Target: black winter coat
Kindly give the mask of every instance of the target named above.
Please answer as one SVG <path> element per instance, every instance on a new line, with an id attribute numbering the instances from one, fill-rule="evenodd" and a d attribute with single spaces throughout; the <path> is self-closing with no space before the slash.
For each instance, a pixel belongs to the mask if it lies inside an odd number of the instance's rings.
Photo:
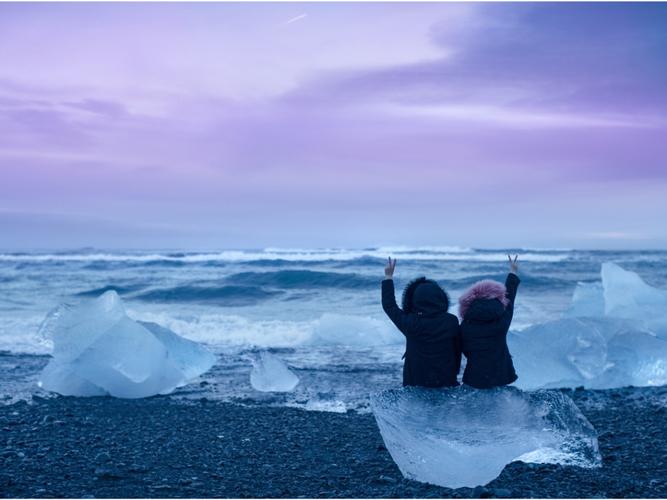
<path id="1" fill-rule="evenodd" d="M 482 389 L 511 384 L 518 378 L 516 374 L 507 344 L 506 337 L 512 320 L 515 298 L 520 280 L 515 274 L 509 273 L 506 280 L 507 297 L 509 302 L 506 308 L 498 299 L 477 299 L 469 307 L 461 324 L 463 352 L 467 359 L 463 379 L 464 383 L 473 387 Z"/>
<path id="2" fill-rule="evenodd" d="M 391 320 L 406 337 L 406 349 L 404 357 L 403 386 L 441 387 L 458 385 L 457 378 L 461 362 L 461 343 L 459 325 L 457 317 L 446 312 L 447 302 L 438 294 L 445 295 L 435 284 L 420 284 L 415 291 L 413 303 L 415 312 L 407 314 L 397 306 L 393 280 L 387 279 L 382 282 L 382 305 L 385 312 Z"/>

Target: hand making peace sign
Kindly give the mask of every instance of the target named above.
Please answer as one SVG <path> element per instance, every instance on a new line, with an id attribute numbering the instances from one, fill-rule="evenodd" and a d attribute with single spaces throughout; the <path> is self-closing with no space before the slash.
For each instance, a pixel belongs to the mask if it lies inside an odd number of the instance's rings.
<path id="1" fill-rule="evenodd" d="M 389 256 L 387 264 L 384 271 L 385 273 L 385 279 L 392 279 L 396 264 L 396 259 L 392 260 Z"/>
<path id="2" fill-rule="evenodd" d="M 513 260 L 509 254 L 508 253 L 508 257 L 510 266 L 510 272 L 514 274 L 518 274 L 518 265 L 517 263 L 518 255 L 515 255 L 515 257 Z"/>

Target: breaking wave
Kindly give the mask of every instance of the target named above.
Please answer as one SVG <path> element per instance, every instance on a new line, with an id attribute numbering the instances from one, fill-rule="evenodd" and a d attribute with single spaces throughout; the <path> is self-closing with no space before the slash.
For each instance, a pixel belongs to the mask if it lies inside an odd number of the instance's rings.
<path id="1" fill-rule="evenodd" d="M 96 297 L 108 291 L 115 291 L 117 294 L 122 295 L 135 292 L 146 287 L 139 285 L 131 285 L 123 286 L 109 285 L 103 287 L 87 290 L 74 294 L 75 296 L 80 297 Z"/>
<path id="2" fill-rule="evenodd" d="M 133 296 L 132 298 L 144 301 L 169 302 L 202 302 L 209 303 L 213 302 L 217 305 L 233 306 L 254 304 L 260 301 L 268 299 L 282 293 L 277 291 L 269 291 L 260 287 L 252 286 L 193 286 L 187 285 L 167 288 L 160 288 L 147 291 Z"/>
<path id="3" fill-rule="evenodd" d="M 158 265 L 177 265 L 181 263 L 252 262 L 260 261 L 315 262 L 338 261 L 351 261 L 367 258 L 385 259 L 389 255 L 403 260 L 424 261 L 459 261 L 463 260 L 489 262 L 503 262 L 507 257 L 503 251 L 485 251 L 455 247 L 379 247 L 359 250 L 337 249 L 280 249 L 270 248 L 263 250 L 227 250 L 218 252 L 196 253 L 106 253 L 102 252 L 68 253 L 0 253 L 0 261 L 19 262 L 90 262 L 160 263 Z M 549 262 L 557 262 L 568 258 L 568 252 L 550 252 L 530 252 L 522 254 L 522 261 Z"/>

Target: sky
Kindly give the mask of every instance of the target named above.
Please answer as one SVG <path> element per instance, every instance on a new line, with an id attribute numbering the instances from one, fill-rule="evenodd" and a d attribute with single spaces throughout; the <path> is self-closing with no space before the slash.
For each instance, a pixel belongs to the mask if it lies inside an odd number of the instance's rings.
<path id="1" fill-rule="evenodd" d="M 667 3 L 257 3 L 0 3 L 0 249 L 104 248 L 160 248 L 363 247 L 377 245 L 454 245 L 490 248 L 519 247 L 627 249 L 667 248 Z"/>

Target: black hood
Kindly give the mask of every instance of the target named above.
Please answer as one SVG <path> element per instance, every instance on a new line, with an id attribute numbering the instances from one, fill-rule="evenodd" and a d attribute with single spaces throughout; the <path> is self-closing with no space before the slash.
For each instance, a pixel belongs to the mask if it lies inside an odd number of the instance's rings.
<path id="1" fill-rule="evenodd" d="M 464 319 L 480 322 L 493 322 L 502 316 L 505 311 L 504 305 L 497 299 L 477 299 L 469 306 Z"/>
<path id="2" fill-rule="evenodd" d="M 404 290 L 402 304 L 403 311 L 407 313 L 417 313 L 430 314 L 447 312 L 449 305 L 449 299 L 446 293 L 435 281 L 420 277 L 409 283 Z"/>

